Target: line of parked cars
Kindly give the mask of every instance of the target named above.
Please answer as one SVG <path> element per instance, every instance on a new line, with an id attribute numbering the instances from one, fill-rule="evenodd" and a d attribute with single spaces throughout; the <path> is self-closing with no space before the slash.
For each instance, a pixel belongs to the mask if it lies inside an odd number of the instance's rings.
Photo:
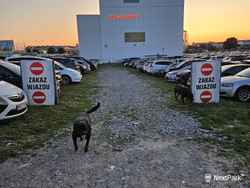
<path id="1" fill-rule="evenodd" d="M 161 56 L 150 56 L 142 58 L 134 58 L 124 59 L 120 62 L 126 67 L 136 68 L 139 71 L 153 75 L 160 76 L 164 77 L 168 82 L 176 82 L 182 77 L 186 77 L 188 82 L 187 84 L 191 85 L 192 76 L 191 73 L 191 68 L 193 63 L 201 61 L 205 61 L 215 59 L 220 60 L 222 65 L 221 74 L 221 96 L 228 97 L 237 98 L 239 101 L 244 102 L 250 101 L 250 54 L 243 55 L 242 54 L 238 55 L 196 55 L 180 57 L 172 57 L 172 58 Z"/>
<path id="2" fill-rule="evenodd" d="M 96 62 L 92 62 L 82 57 L 72 56 L 57 57 L 57 56 L 46 57 L 30 56 L 13 56 L 11 57 L 7 57 L 3 60 L 0 60 L 0 120 L 9 119 L 17 117 L 27 112 L 28 108 L 28 102 L 27 97 L 25 93 L 22 89 L 22 77 L 20 68 L 20 64 L 22 60 L 53 60 L 55 68 L 56 88 L 58 97 L 62 94 L 61 89 L 63 85 L 68 85 L 74 83 L 80 83 L 84 75 L 92 71 L 96 70 L 98 66 Z"/>

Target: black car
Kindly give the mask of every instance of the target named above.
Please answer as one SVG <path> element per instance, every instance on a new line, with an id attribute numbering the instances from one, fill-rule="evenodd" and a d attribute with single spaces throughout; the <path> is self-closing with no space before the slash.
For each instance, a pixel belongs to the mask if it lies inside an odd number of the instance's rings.
<path id="1" fill-rule="evenodd" d="M 59 57 L 49 57 L 49 58 L 62 64 L 66 67 L 69 68 L 76 70 L 80 72 L 81 72 L 79 64 L 73 60 L 69 58 Z"/>
<path id="2" fill-rule="evenodd" d="M 20 67 L 14 64 L 1 61 L 0 62 L 0 80 L 2 80 L 12 84 L 20 88 L 22 88 L 22 80 L 21 76 Z"/>
<path id="3" fill-rule="evenodd" d="M 90 66 L 91 71 L 93 71 L 97 70 L 97 65 L 94 63 L 88 60 L 83 57 L 77 56 L 68 56 L 68 58 L 69 58 L 82 61 L 88 63 Z"/>
<path id="4" fill-rule="evenodd" d="M 5 60 L 6 57 L 4 56 L 0 56 L 0 60 Z"/>

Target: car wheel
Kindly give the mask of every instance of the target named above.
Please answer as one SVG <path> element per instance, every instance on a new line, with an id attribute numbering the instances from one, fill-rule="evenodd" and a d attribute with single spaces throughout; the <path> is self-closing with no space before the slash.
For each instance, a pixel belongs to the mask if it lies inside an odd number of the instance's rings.
<path id="1" fill-rule="evenodd" d="M 250 100 L 250 89 L 248 88 L 241 88 L 237 93 L 237 99 L 238 97 L 239 101 L 244 102 L 246 102 Z"/>
<path id="2" fill-rule="evenodd" d="M 62 77 L 63 85 L 69 85 L 71 82 L 71 78 L 68 76 L 63 75 Z"/>

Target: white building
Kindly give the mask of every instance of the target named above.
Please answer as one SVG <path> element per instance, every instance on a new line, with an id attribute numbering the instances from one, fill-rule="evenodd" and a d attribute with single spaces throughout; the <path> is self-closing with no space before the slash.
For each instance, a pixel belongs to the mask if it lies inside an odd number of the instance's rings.
<path id="1" fill-rule="evenodd" d="M 182 56 L 184 44 L 183 43 L 183 28 L 184 6 L 184 0 L 100 0 L 100 15 L 77 15 L 78 32 L 80 55 L 90 59 L 94 58 L 97 59 L 112 60 L 130 57 L 141 57 L 145 55 L 151 55 L 162 54 L 170 56 Z"/>

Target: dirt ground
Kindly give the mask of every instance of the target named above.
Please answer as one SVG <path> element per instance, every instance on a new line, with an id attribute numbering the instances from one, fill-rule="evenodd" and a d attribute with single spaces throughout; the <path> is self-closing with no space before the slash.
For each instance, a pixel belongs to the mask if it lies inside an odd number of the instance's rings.
<path id="1" fill-rule="evenodd" d="M 124 69 L 110 66 L 99 70 L 97 76 L 98 89 L 97 93 L 90 97 L 93 102 L 101 101 L 101 107 L 93 116 L 93 134 L 88 153 L 84 153 L 82 143 L 80 151 L 74 153 L 69 128 L 62 139 L 51 140 L 47 146 L 28 155 L 9 160 L 1 164 L 0 173 L 0 187 L 7 188 L 13 187 L 38 188 L 42 187 L 49 188 L 65 187 L 82 188 L 118 188 L 122 187 L 133 188 L 183 188 L 190 187 L 194 188 L 219 187 L 247 187 L 248 169 L 239 169 L 236 160 L 229 160 L 217 155 L 218 148 L 195 141 L 204 134 L 199 128 L 199 122 L 187 115 L 168 108 L 166 97 L 167 93 L 163 93 L 159 90 L 151 87 L 150 83 Z M 229 180 L 217 178 L 228 175 L 241 175 L 241 181 L 235 177 Z M 205 174 L 209 177 L 209 173 L 213 176 L 209 184 L 205 180 Z"/>

